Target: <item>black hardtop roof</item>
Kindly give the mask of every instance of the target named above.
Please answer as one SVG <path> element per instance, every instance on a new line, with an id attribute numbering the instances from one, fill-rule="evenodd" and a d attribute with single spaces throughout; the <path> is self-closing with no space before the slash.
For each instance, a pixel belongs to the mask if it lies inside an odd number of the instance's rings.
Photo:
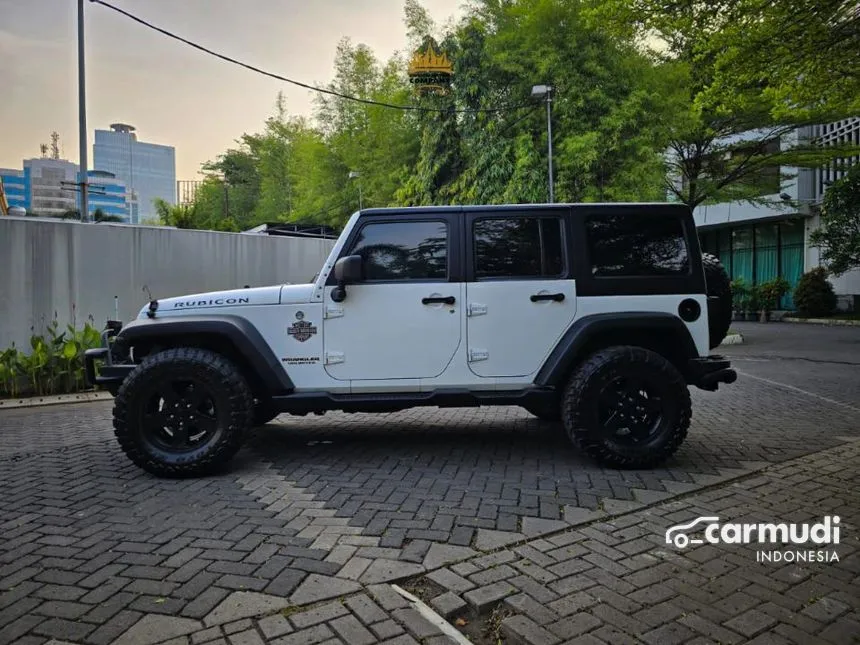
<path id="1" fill-rule="evenodd" d="M 664 213 L 668 211 L 686 215 L 691 213 L 689 207 L 683 203 L 661 202 L 612 202 L 610 203 L 577 203 L 531 204 L 477 205 L 447 206 L 390 207 L 378 208 L 366 208 L 361 211 L 361 215 L 413 215 L 418 216 L 430 214 L 455 213 L 525 211 L 531 212 L 545 210 L 568 210 L 574 213 L 578 211 L 590 214 L 637 210 L 653 212 L 657 209 Z"/>

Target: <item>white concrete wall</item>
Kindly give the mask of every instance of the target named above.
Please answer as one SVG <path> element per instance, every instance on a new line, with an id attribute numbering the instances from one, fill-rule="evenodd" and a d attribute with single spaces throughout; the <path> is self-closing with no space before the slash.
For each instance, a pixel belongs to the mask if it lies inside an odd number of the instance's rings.
<path id="1" fill-rule="evenodd" d="M 855 269 L 836 277 L 830 276 L 829 281 L 833 284 L 835 293 L 839 296 L 839 309 L 850 309 L 854 306 L 854 298 L 860 299 L 860 269 Z M 806 252 L 805 257 L 805 272 L 823 264 L 821 260 L 821 250 L 817 247 L 810 245 L 809 241 L 811 233 L 820 227 L 820 215 L 816 214 L 807 220 L 805 235 Z"/>
<path id="2" fill-rule="evenodd" d="M 32 329 L 40 330 L 56 313 L 62 326 L 76 317 L 79 325 L 91 314 L 100 330 L 106 319 L 114 317 L 114 296 L 118 296 L 120 319 L 129 321 L 149 299 L 141 288 L 146 284 L 155 298 L 250 286 L 309 282 L 322 265 L 333 244 L 333 240 L 310 239 L 108 224 L 92 224 L 37 218 L 0 217 L 0 350 L 14 343 L 21 348 L 27 346 Z"/>

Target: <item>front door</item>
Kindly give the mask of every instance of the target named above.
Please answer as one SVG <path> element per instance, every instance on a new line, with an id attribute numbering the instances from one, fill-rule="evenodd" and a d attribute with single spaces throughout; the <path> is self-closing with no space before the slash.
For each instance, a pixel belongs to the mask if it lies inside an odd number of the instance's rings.
<path id="1" fill-rule="evenodd" d="M 576 313 L 576 290 L 566 249 L 564 211 L 507 211 L 503 214 L 470 215 L 467 220 L 469 245 L 470 280 L 466 285 L 468 358 L 471 371 L 481 377 L 524 377 L 536 372 L 557 342 L 573 321 Z"/>
<path id="2" fill-rule="evenodd" d="M 364 279 L 361 283 L 346 285 L 346 299 L 338 303 L 331 300 L 332 285 L 326 286 L 324 305 L 325 316 L 323 338 L 327 374 L 339 380 L 421 379 L 439 376 L 452 360 L 461 340 L 462 279 L 452 274 L 451 259 L 457 257 L 457 219 L 444 215 L 422 219 L 411 216 L 398 221 L 389 215 L 382 218 L 369 217 L 359 223 L 340 256 L 359 255 L 363 258 Z"/>

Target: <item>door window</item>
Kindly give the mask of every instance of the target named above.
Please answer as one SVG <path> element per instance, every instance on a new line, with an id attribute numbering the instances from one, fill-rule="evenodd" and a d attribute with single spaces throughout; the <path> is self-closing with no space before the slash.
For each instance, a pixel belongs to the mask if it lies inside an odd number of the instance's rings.
<path id="1" fill-rule="evenodd" d="M 365 280 L 372 281 L 413 280 L 446 280 L 448 276 L 448 236 L 447 223 L 443 221 L 425 221 L 391 222 L 367 223 L 362 227 L 350 253 L 362 256 L 364 263 Z"/>
<path id="2" fill-rule="evenodd" d="M 503 278 L 535 278 L 560 276 L 564 271 L 564 258 L 562 248 L 562 223 L 560 218 L 509 217 L 505 218 L 488 218 L 476 220 L 473 226 L 474 252 L 474 269 L 476 279 Z"/>

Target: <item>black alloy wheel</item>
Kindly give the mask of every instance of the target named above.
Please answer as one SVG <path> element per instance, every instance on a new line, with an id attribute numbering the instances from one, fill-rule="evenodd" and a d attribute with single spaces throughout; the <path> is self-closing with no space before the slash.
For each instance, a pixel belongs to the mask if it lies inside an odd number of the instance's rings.
<path id="1" fill-rule="evenodd" d="M 685 439 L 691 418 L 691 402 L 688 388 L 683 376 L 669 360 L 652 350 L 634 346 L 610 346 L 596 352 L 584 360 L 574 371 L 565 389 L 561 408 L 565 429 L 572 442 L 593 459 L 607 466 L 617 468 L 649 468 L 661 463 L 674 453 Z"/>
<path id="2" fill-rule="evenodd" d="M 114 429 L 121 448 L 135 464 L 153 474 L 168 477 L 199 476 L 219 471 L 228 463 L 239 449 L 246 433 L 252 426 L 254 399 L 249 387 L 237 366 L 223 356 L 208 350 L 186 347 L 169 349 L 146 357 L 123 382 L 116 396 L 114 410 Z"/>

